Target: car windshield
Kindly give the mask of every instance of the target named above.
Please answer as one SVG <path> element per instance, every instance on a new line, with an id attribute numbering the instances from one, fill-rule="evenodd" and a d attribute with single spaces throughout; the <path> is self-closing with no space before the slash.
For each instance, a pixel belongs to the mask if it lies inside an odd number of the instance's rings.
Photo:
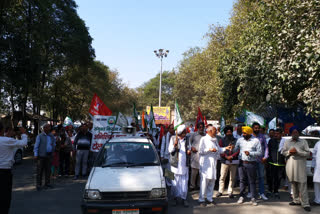
<path id="1" fill-rule="evenodd" d="M 99 156 L 98 161 L 98 166 L 105 167 L 111 167 L 124 166 L 128 167 L 139 166 L 149 166 L 160 165 L 159 159 L 155 150 L 150 144 L 146 143 L 124 142 L 114 142 L 110 143 L 104 144 L 104 148 Z"/>

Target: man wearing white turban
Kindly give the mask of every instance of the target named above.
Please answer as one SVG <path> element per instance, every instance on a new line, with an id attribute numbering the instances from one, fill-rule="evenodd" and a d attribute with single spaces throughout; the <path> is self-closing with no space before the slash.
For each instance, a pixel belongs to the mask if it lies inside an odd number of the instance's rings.
<path id="1" fill-rule="evenodd" d="M 186 135 L 186 125 L 180 125 L 177 130 L 177 137 L 171 137 L 169 147 L 168 149 L 170 154 L 170 158 L 171 170 L 174 174 L 174 179 L 172 182 L 171 192 L 174 199 L 174 205 L 177 205 L 177 199 L 180 198 L 183 200 L 183 206 L 188 207 L 189 205 L 187 201 L 188 183 L 188 166 L 189 162 L 188 160 L 191 153 L 190 148 L 189 141 Z"/>

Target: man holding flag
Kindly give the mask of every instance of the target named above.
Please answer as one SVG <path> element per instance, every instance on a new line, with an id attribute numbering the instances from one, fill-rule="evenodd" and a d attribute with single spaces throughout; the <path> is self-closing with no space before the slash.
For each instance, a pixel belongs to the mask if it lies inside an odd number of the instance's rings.
<path id="1" fill-rule="evenodd" d="M 179 110 L 178 105 L 176 100 L 175 113 L 175 119 L 174 121 L 175 127 L 174 127 L 177 132 L 175 137 L 171 137 L 169 147 L 168 149 L 170 154 L 170 158 L 171 170 L 174 174 L 174 179 L 172 183 L 171 193 L 174 198 L 174 206 L 176 206 L 178 198 L 182 199 L 184 207 L 189 207 L 189 203 L 187 202 L 188 182 L 189 161 L 188 160 L 191 153 L 188 139 L 186 136 L 186 127 L 183 123 Z"/>

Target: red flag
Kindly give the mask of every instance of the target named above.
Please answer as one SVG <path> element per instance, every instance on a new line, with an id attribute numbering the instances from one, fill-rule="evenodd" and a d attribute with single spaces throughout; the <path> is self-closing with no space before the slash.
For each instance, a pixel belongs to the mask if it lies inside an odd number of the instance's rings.
<path id="1" fill-rule="evenodd" d="M 204 115 L 204 120 L 205 126 L 209 125 L 207 123 L 206 117 Z"/>
<path id="2" fill-rule="evenodd" d="M 203 120 L 204 122 L 203 117 L 199 106 L 198 108 L 198 112 L 197 119 L 195 125 L 195 133 L 197 130 L 197 125 L 199 122 L 203 122 Z"/>
<path id="3" fill-rule="evenodd" d="M 97 115 L 101 115 L 108 116 L 112 115 L 112 112 L 95 93 L 92 99 L 91 104 L 89 111 L 89 112 L 92 116 Z"/>

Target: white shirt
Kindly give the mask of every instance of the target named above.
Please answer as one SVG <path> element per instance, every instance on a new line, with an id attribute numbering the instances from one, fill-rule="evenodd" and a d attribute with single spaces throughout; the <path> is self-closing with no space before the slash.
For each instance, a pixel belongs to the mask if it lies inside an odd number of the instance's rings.
<path id="1" fill-rule="evenodd" d="M 0 169 L 11 169 L 14 162 L 14 157 L 16 150 L 16 148 L 26 146 L 27 144 L 27 136 L 26 134 L 22 134 L 21 138 L 23 139 L 19 140 L 15 140 L 17 139 L 1 136 L 0 137 Z"/>
<path id="2" fill-rule="evenodd" d="M 178 144 L 180 145 L 179 154 L 178 158 L 179 158 L 178 164 L 178 168 L 171 166 L 171 171 L 175 174 L 180 175 L 184 175 L 188 172 L 188 168 L 186 165 L 187 158 L 186 157 L 187 153 L 185 144 L 186 142 L 186 136 L 184 139 L 180 139 L 178 136 Z M 175 151 L 175 150 L 174 144 L 175 138 L 171 138 L 170 141 L 168 150 L 170 153 Z"/>
<path id="3" fill-rule="evenodd" d="M 217 138 L 213 138 L 207 134 L 207 135 L 201 138 L 200 143 L 199 149 L 200 161 L 199 159 L 200 165 L 200 173 L 207 179 L 216 179 L 216 165 L 221 153 L 225 151 L 225 148 L 220 148 L 220 147 L 217 141 Z M 209 151 L 209 150 L 214 148 L 218 151 L 214 152 Z"/>
<path id="4" fill-rule="evenodd" d="M 313 182 L 315 182 L 320 183 L 320 141 L 318 142 L 317 142 L 313 150 L 312 157 L 313 155 L 312 164 L 311 166 L 314 168 L 314 173 Z"/>

